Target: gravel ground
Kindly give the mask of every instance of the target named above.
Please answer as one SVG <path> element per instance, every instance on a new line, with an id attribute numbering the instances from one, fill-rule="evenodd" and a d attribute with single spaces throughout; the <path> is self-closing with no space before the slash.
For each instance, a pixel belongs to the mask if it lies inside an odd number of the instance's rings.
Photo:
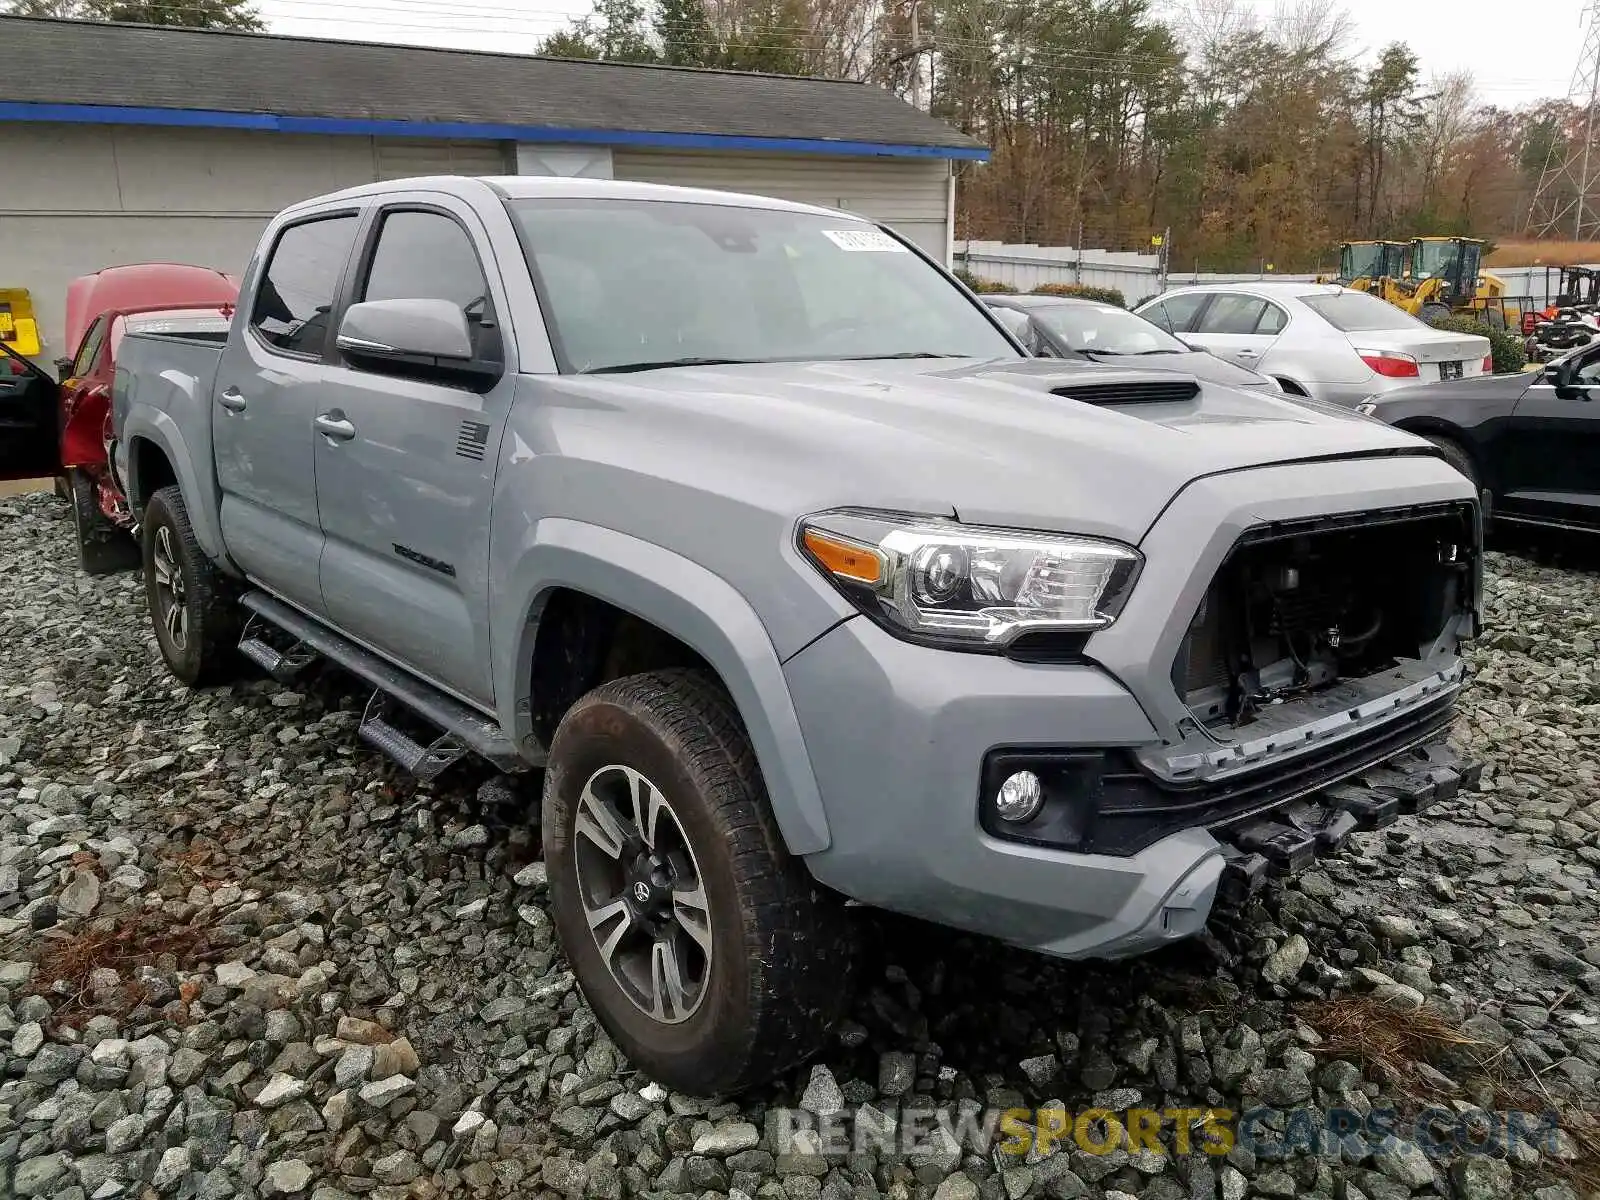
<path id="1" fill-rule="evenodd" d="M 817 1062 L 763 1092 L 720 1105 L 668 1093 L 634 1073 L 596 1026 L 553 942 L 536 842 L 519 802 L 463 771 L 419 788 L 353 741 L 362 695 L 332 672 L 289 690 L 263 680 L 208 693 L 183 690 L 160 667 L 136 575 L 90 580 L 75 573 L 65 507 L 46 494 L 0 501 L 0 1196 L 400 1197 L 561 1195 L 573 1200 L 728 1196 L 736 1200 L 1096 1200 L 1273 1197 L 1386 1200 L 1417 1195 L 1565 1200 L 1592 1166 L 1581 1109 L 1594 1103 L 1600 1056 L 1596 867 L 1600 865 L 1600 589 L 1595 575 L 1493 556 L 1487 636 L 1471 653 L 1477 674 L 1457 740 L 1488 762 L 1483 792 L 1441 805 L 1422 830 L 1406 820 L 1242 910 L 1219 913 L 1207 936 L 1140 962 L 1091 966 L 1058 963 L 894 918 L 861 912 L 863 983 L 851 1018 Z M 1224 1155 L 1164 1126 L 1165 1152 L 1088 1154 L 1069 1137 L 1057 1154 L 1014 1155 L 944 1137 L 822 1156 L 835 1146 L 781 1137 L 780 1109 L 858 1113 L 857 1130 L 991 1108 L 1277 1108 Z M 1424 1101 L 1468 1126 L 1498 1108 L 1564 1109 L 1571 1134 L 1495 1142 L 1486 1153 L 1422 1153 L 1410 1117 Z M 1298 1119 L 1393 1109 L 1406 1116 L 1395 1138 L 1293 1139 Z"/>

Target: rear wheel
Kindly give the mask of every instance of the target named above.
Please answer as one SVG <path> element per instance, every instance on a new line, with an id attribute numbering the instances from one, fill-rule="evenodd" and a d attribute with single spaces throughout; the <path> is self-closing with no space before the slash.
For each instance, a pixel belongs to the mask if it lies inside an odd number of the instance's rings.
<path id="1" fill-rule="evenodd" d="M 87 575 L 100 575 L 136 569 L 142 561 L 141 548 L 129 532 L 118 527 L 104 515 L 100 507 L 97 483 L 83 470 L 74 467 L 68 476 L 69 500 L 72 506 L 80 567 Z"/>
<path id="2" fill-rule="evenodd" d="M 563 718 L 552 740 L 544 785 L 542 823 L 554 923 L 585 995 L 602 1025 L 637 1068 L 673 1089 L 697 1096 L 721 1095 L 764 1081 L 814 1053 L 845 1004 L 851 957 L 848 925 L 839 900 L 817 887 L 802 864 L 788 855 L 769 806 L 750 743 L 729 698 L 716 681 L 700 671 L 663 671 L 617 679 L 584 696 Z"/>
<path id="3" fill-rule="evenodd" d="M 238 671 L 239 608 L 226 578 L 217 571 L 195 538 L 179 488 L 172 486 L 155 491 L 147 504 L 143 526 L 143 554 L 147 601 L 158 645 L 171 674 L 192 687 L 220 683 L 232 678 Z"/>

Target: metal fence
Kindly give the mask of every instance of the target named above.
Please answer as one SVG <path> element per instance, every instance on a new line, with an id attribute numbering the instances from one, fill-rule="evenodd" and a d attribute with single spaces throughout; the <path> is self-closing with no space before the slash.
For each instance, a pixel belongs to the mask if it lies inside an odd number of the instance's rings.
<path id="1" fill-rule="evenodd" d="M 1131 307 L 1169 288 L 1198 283 L 1233 283 L 1269 279 L 1312 282 L 1315 274 L 1227 273 L 1168 270 L 1163 277 L 1158 256 L 1144 254 L 973 240 L 955 243 L 954 265 L 984 279 L 995 281 L 1017 292 L 1027 292 L 1047 283 L 1072 284 L 1117 289 Z M 1511 301 L 1531 296 L 1540 308 L 1552 301 L 1556 281 L 1552 270 L 1547 287 L 1546 268 L 1540 267 L 1490 268 L 1504 282 Z"/>

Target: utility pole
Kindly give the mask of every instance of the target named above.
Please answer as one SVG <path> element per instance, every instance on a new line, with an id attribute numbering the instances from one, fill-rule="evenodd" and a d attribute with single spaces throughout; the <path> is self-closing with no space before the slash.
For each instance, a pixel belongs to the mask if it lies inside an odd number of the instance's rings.
<path id="1" fill-rule="evenodd" d="M 910 0 L 910 39 L 912 50 L 920 55 L 922 45 L 920 36 L 919 17 L 920 6 L 917 0 Z M 912 105 L 921 111 L 924 107 L 922 100 L 922 63 L 919 55 L 913 58 L 912 93 Z"/>
<path id="2" fill-rule="evenodd" d="M 1570 230 L 1573 240 L 1586 241 L 1600 234 L 1600 151 L 1594 147 L 1597 105 L 1600 101 L 1600 0 L 1590 0 L 1584 19 L 1587 25 L 1583 46 L 1568 92 L 1569 102 L 1582 108 L 1581 134 L 1579 139 L 1561 147 L 1553 140 L 1524 228 L 1536 237 L 1563 236 Z M 1558 138 L 1566 131 L 1557 131 Z"/>

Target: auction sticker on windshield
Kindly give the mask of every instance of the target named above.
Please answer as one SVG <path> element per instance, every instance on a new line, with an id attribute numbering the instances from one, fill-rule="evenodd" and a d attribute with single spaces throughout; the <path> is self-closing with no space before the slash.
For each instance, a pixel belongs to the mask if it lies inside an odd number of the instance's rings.
<path id="1" fill-rule="evenodd" d="M 844 250 L 855 252 L 906 252 L 906 247 L 879 229 L 856 229 L 854 230 L 822 230 L 822 234 Z"/>

